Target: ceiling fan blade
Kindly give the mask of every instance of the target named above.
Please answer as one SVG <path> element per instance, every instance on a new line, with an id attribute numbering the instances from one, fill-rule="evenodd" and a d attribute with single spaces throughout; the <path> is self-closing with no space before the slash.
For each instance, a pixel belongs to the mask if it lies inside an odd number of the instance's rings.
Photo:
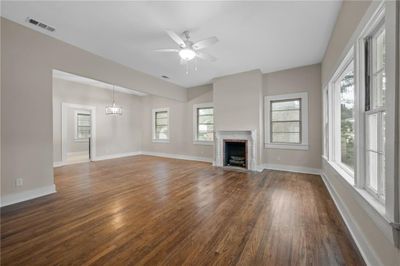
<path id="1" fill-rule="evenodd" d="M 218 41 L 217 37 L 213 36 L 213 37 L 208 38 L 197 42 L 192 45 L 193 49 L 198 50 L 203 49 L 212 45 L 218 42 Z"/>
<path id="2" fill-rule="evenodd" d="M 182 48 L 185 48 L 186 46 L 186 45 L 183 39 L 178 35 L 174 32 L 170 30 L 166 30 L 166 32 L 170 37 L 172 39 Z"/>
<path id="3" fill-rule="evenodd" d="M 157 52 L 179 52 L 179 50 L 177 49 L 158 49 L 153 51 Z"/>
<path id="4" fill-rule="evenodd" d="M 197 56 L 202 59 L 205 60 L 207 60 L 213 62 L 217 60 L 217 58 L 207 53 L 201 52 L 197 52 Z"/>

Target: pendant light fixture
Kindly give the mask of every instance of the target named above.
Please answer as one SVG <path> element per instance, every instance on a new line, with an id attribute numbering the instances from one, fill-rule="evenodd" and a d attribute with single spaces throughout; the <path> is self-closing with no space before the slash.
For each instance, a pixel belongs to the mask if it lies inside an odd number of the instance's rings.
<path id="1" fill-rule="evenodd" d="M 112 99 L 112 103 L 111 105 L 107 105 L 105 109 L 105 113 L 108 115 L 122 115 L 122 107 L 119 107 L 121 106 L 115 104 L 114 97 L 115 89 L 115 85 L 113 85 Z"/>

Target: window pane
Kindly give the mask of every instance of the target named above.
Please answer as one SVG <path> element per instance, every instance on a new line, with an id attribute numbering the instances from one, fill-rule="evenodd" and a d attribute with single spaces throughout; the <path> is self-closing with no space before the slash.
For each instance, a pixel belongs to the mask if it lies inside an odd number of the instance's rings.
<path id="1" fill-rule="evenodd" d="M 372 97 L 373 106 L 374 108 L 378 107 L 382 107 L 384 104 L 385 99 L 386 81 L 385 71 L 384 70 L 374 75 L 373 79 L 373 85 L 372 90 L 373 88 Z"/>
<path id="2" fill-rule="evenodd" d="M 367 144 L 367 149 L 375 151 L 378 151 L 378 113 L 374 113 L 376 114 L 367 115 L 368 137 Z"/>
<path id="3" fill-rule="evenodd" d="M 156 121 L 156 125 L 168 125 L 168 118 L 157 118 Z"/>
<path id="4" fill-rule="evenodd" d="M 201 115 L 203 116 L 199 116 L 199 123 L 203 124 L 204 123 L 213 123 L 213 116 L 211 115 Z"/>
<path id="5" fill-rule="evenodd" d="M 212 107 L 208 107 L 206 108 L 198 108 L 197 111 L 197 140 L 202 141 L 213 141 L 213 137 L 214 125 L 213 126 L 214 120 L 213 113 L 213 109 Z"/>
<path id="6" fill-rule="evenodd" d="M 160 112 L 156 112 L 156 118 L 167 118 L 168 116 L 168 112 L 164 111 Z"/>
<path id="7" fill-rule="evenodd" d="M 211 125 L 207 125 L 201 124 L 198 126 L 198 131 L 201 132 L 213 132 L 213 127 L 215 126 Z"/>
<path id="8" fill-rule="evenodd" d="M 340 123 L 341 145 L 341 162 L 343 163 L 352 169 L 354 169 L 354 117 L 353 113 L 354 105 L 354 74 L 353 70 L 349 70 L 340 81 L 340 98 L 341 110 Z"/>
<path id="9" fill-rule="evenodd" d="M 272 132 L 281 132 L 288 133 L 292 132 L 299 133 L 300 131 L 300 122 L 272 122 Z"/>
<path id="10" fill-rule="evenodd" d="M 300 99 L 294 99 L 296 100 L 280 101 L 272 101 L 271 104 L 272 105 L 271 110 L 273 111 L 277 110 L 300 109 Z"/>
<path id="11" fill-rule="evenodd" d="M 275 143 L 300 143 L 300 133 L 272 133 L 272 142 Z"/>
<path id="12" fill-rule="evenodd" d="M 378 176 L 378 154 L 374 152 L 367 152 L 368 160 L 368 187 L 375 191 L 377 191 L 378 187 L 377 188 Z"/>
<path id="13" fill-rule="evenodd" d="M 384 67 L 385 61 L 385 30 L 382 30 L 376 38 L 376 69 L 378 70 Z"/>
<path id="14" fill-rule="evenodd" d="M 201 133 L 198 133 L 198 140 L 203 141 L 213 141 L 213 132 L 203 133 L 199 132 Z"/>
<path id="15" fill-rule="evenodd" d="M 213 113 L 213 108 L 199 108 L 198 110 L 198 114 L 201 115 L 212 115 Z"/>
<path id="16" fill-rule="evenodd" d="M 292 110 L 288 111 L 272 111 L 272 121 L 296 121 L 300 120 L 300 110 Z"/>

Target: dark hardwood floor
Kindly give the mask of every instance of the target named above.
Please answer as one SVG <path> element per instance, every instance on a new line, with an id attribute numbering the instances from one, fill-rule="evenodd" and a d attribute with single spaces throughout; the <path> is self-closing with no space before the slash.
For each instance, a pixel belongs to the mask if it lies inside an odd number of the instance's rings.
<path id="1" fill-rule="evenodd" d="M 362 260 L 322 181 L 319 176 L 276 171 L 265 171 L 261 173 L 230 171 L 212 167 L 207 163 L 142 156 L 136 156 L 119 159 L 60 167 L 55 169 L 55 181 L 58 193 L 30 201 L 1 208 L 1 265 L 8 265 L 182 265 L 365 265 Z"/>

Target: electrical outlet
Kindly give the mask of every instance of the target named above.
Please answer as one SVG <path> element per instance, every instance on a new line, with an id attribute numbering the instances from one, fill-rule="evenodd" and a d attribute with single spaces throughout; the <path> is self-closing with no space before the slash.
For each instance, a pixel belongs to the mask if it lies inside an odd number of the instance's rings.
<path id="1" fill-rule="evenodd" d="M 14 181 L 16 182 L 16 186 L 23 186 L 23 178 L 18 178 Z"/>

